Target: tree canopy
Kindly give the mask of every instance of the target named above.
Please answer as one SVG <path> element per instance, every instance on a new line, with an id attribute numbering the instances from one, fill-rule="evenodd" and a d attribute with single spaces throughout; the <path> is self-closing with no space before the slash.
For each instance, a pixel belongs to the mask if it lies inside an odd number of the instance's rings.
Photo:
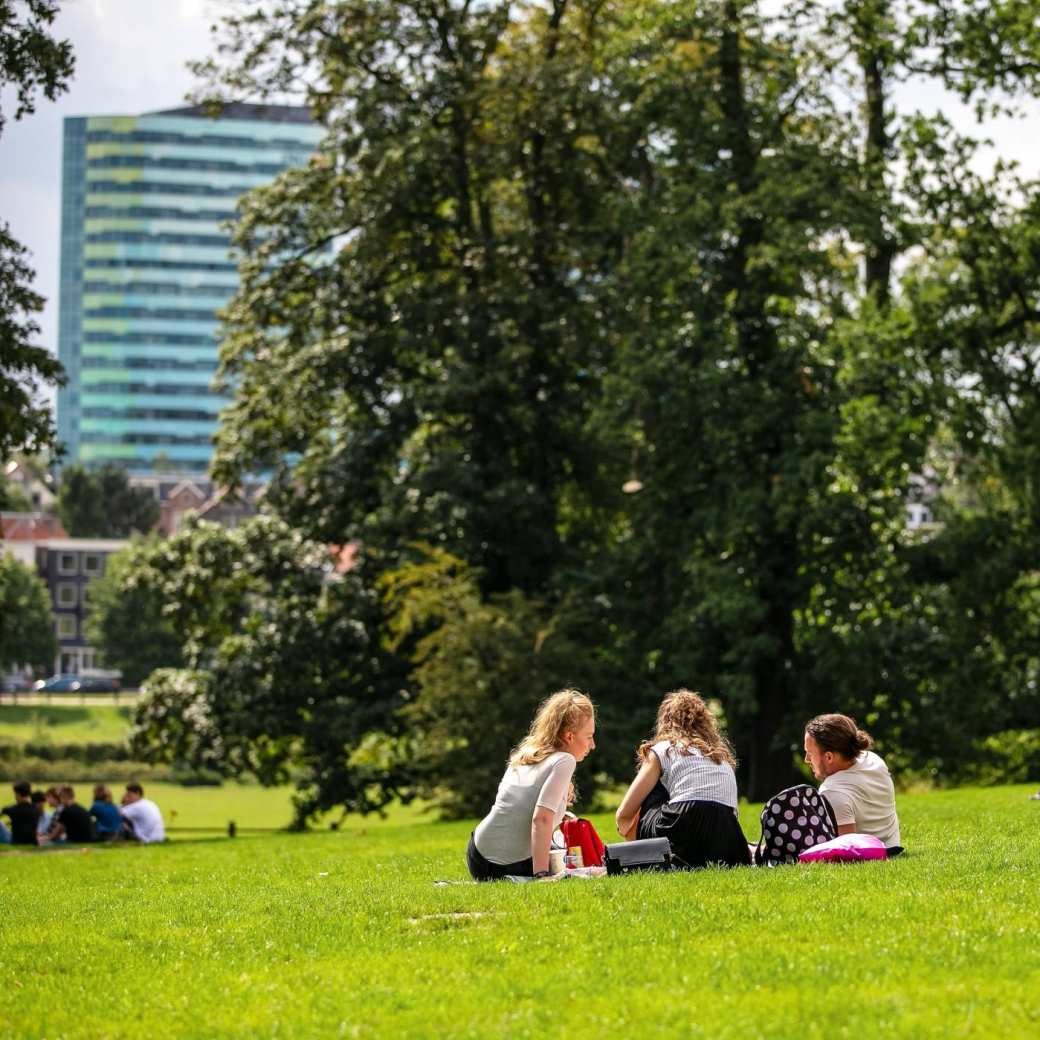
<path id="1" fill-rule="evenodd" d="M 135 540 L 125 550 L 107 556 L 105 573 L 91 581 L 88 587 L 89 614 L 86 623 L 86 638 L 100 653 L 105 666 L 120 671 L 124 686 L 137 687 L 157 669 L 182 667 L 183 661 L 181 638 L 163 613 L 164 601 L 159 591 L 138 575 L 138 571 L 146 567 L 150 552 L 154 551 L 154 541 Z"/>
<path id="2" fill-rule="evenodd" d="M 1026 5 L 879 0 L 764 6 L 740 0 L 687 4 L 585 0 L 474 4 L 461 0 L 287 0 L 260 15 L 230 16 L 203 94 L 231 99 L 295 95 L 329 131 L 316 157 L 246 197 L 233 235 L 242 258 L 240 290 L 227 308 L 220 375 L 234 399 L 221 428 L 214 471 L 227 483 L 270 470 L 269 509 L 313 541 L 363 544 L 365 568 L 350 580 L 360 595 L 395 588 L 379 628 L 407 604 L 426 603 L 421 625 L 385 648 L 416 707 L 392 717 L 444 752 L 443 732 L 420 705 L 472 697 L 456 708 L 461 740 L 480 740 L 479 720 L 537 701 L 558 670 L 514 667 L 533 631 L 566 630 L 611 721 L 610 741 L 629 750 L 650 727 L 657 698 L 683 684 L 721 701 L 751 797 L 766 796 L 792 776 L 803 721 L 822 709 L 855 713 L 900 767 L 947 774 L 982 735 L 1022 724 L 1036 708 L 1037 339 L 1040 299 L 1039 186 L 1004 164 L 980 174 L 979 141 L 955 132 L 943 115 L 896 109 L 895 85 L 911 80 L 955 90 L 984 116 L 1039 93 L 1040 32 Z M 910 531 L 905 506 L 923 488 L 939 524 Z M 444 567 L 414 559 L 421 542 Z M 447 589 L 459 610 L 433 609 Z M 600 759 L 620 776 L 623 755 Z"/>
<path id="3" fill-rule="evenodd" d="M 50 410 L 42 394 L 46 387 L 65 383 L 64 370 L 53 353 L 35 343 L 41 329 L 33 316 L 43 309 L 43 298 L 32 290 L 33 270 L 29 267 L 27 250 L 11 236 L 8 225 L 0 220 L 0 460 L 19 448 L 33 453 L 53 443 L 54 431 Z M 58 12 L 58 0 L 0 0 L 0 89 L 11 91 L 16 102 L 14 116 L 16 120 L 34 111 L 38 91 L 51 101 L 64 91 L 75 67 L 70 42 L 55 39 L 48 31 Z M 0 134 L 7 119 L 0 108 Z"/>
<path id="4" fill-rule="evenodd" d="M 75 464 L 63 468 L 58 489 L 58 513 L 70 537 L 127 538 L 133 533 L 147 533 L 155 527 L 160 517 L 160 505 L 149 489 L 131 486 L 126 471 L 118 465 L 107 463 L 97 469 Z"/>
<path id="5" fill-rule="evenodd" d="M 9 554 L 0 552 L 0 673 L 16 667 L 27 666 L 39 671 L 48 670 L 53 664 L 57 648 L 52 622 L 50 596 L 46 586 L 33 571 Z"/>
<path id="6" fill-rule="evenodd" d="M 116 590 L 125 597 L 146 594 L 160 602 L 163 621 L 179 635 L 184 668 L 156 670 L 145 683 L 136 713 L 135 741 L 142 754 L 157 761 L 183 761 L 231 775 L 247 773 L 267 783 L 297 781 L 299 820 L 337 806 L 359 811 L 377 810 L 393 798 L 409 794 L 394 771 L 358 752 L 366 734 L 376 731 L 395 736 L 394 716 L 406 693 L 405 669 L 381 645 L 382 610 L 378 599 L 358 574 L 336 575 L 328 547 L 308 540 L 276 518 L 261 515 L 231 530 L 190 517 L 169 539 L 142 541 L 134 547 L 133 565 L 114 570 Z"/>

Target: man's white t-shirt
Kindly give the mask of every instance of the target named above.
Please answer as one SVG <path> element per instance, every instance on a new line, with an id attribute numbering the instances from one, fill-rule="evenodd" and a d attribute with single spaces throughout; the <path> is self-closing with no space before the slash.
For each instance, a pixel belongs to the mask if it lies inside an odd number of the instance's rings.
<path id="1" fill-rule="evenodd" d="M 142 798 L 120 807 L 121 814 L 133 824 L 134 837 L 143 843 L 161 842 L 165 840 L 165 830 L 161 813 L 157 805 L 147 798 Z"/>
<path id="2" fill-rule="evenodd" d="M 883 759 L 872 751 L 864 751 L 859 754 L 853 765 L 826 777 L 819 789 L 826 797 L 834 813 L 838 826 L 853 824 L 856 832 L 872 835 L 880 839 L 888 848 L 901 845 L 899 823 L 895 805 L 894 785 L 888 768 Z"/>

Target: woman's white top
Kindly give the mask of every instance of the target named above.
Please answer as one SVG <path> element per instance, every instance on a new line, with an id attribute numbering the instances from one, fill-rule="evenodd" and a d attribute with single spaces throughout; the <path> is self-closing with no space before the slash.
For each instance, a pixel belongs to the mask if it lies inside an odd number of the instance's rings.
<path id="1" fill-rule="evenodd" d="M 651 750 L 660 762 L 662 771 L 661 780 L 669 795 L 669 803 L 692 801 L 711 801 L 725 805 L 736 811 L 738 800 L 736 777 L 733 768 L 726 762 L 716 763 L 694 748 L 683 751 L 668 741 L 660 741 L 652 746 Z"/>
<path id="2" fill-rule="evenodd" d="M 826 777 L 818 789 L 825 795 L 834 813 L 837 826 L 853 824 L 857 832 L 878 837 L 888 848 L 901 845 L 899 822 L 896 811 L 894 786 L 888 767 L 882 758 L 872 751 L 864 751 L 858 755 L 853 765 Z"/>
<path id="3" fill-rule="evenodd" d="M 532 857 L 532 826 L 535 810 L 539 806 L 553 810 L 553 829 L 559 825 L 565 812 L 569 785 L 576 766 L 576 758 L 568 752 L 555 752 L 539 763 L 530 765 L 508 766 L 499 786 L 495 802 L 490 812 L 478 825 L 474 833 L 474 841 L 477 849 L 484 858 L 497 865 L 517 863 Z"/>

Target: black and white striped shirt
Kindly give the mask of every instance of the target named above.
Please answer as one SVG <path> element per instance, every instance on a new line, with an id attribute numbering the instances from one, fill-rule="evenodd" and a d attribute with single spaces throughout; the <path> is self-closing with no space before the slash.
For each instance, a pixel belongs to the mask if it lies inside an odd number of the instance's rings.
<path id="1" fill-rule="evenodd" d="M 713 801 L 737 809 L 737 784 L 733 769 L 726 761 L 719 765 L 692 748 L 684 752 L 667 741 L 660 741 L 652 746 L 651 750 L 661 763 L 662 773 L 661 780 L 669 795 L 670 803 L 689 801 Z"/>

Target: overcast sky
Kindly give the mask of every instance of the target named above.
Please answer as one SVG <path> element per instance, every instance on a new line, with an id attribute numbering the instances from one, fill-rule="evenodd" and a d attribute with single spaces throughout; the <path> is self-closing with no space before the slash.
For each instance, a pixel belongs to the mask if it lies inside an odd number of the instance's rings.
<path id="1" fill-rule="evenodd" d="M 9 120 L 0 141 L 0 218 L 10 223 L 13 235 L 30 249 L 37 274 L 35 288 L 48 299 L 41 323 L 43 344 L 56 352 L 60 224 L 62 120 L 65 116 L 133 114 L 180 105 L 193 83 L 185 63 L 211 53 L 210 27 L 222 6 L 218 0 L 67 0 L 55 25 L 55 33 L 72 41 L 76 57 L 76 73 L 69 90 L 54 103 L 39 99 L 36 113 L 17 122 Z M 981 129 L 997 143 L 993 154 L 1020 161 L 1027 176 L 1040 175 L 1040 104 L 1032 104 L 1027 120 L 994 122 Z M 942 108 L 963 131 L 979 133 L 972 114 L 934 88 L 925 93 L 918 88 L 903 88 L 900 107 Z M 7 91 L 3 99 L 5 114 L 13 114 L 12 96 Z"/>
<path id="2" fill-rule="evenodd" d="M 75 74 L 68 90 L 53 103 L 39 96 L 35 113 L 13 122 L 13 91 L 4 91 L 3 104 L 7 122 L 0 140 L 0 218 L 10 224 L 13 236 L 30 250 L 37 275 L 34 288 L 48 299 L 41 322 L 43 344 L 56 352 L 60 238 L 62 119 L 68 116 L 133 114 L 180 105 L 193 82 L 185 63 L 210 53 L 210 30 L 216 8 L 212 0 L 65 0 L 52 29 L 56 36 L 72 41 L 75 57 Z"/>

